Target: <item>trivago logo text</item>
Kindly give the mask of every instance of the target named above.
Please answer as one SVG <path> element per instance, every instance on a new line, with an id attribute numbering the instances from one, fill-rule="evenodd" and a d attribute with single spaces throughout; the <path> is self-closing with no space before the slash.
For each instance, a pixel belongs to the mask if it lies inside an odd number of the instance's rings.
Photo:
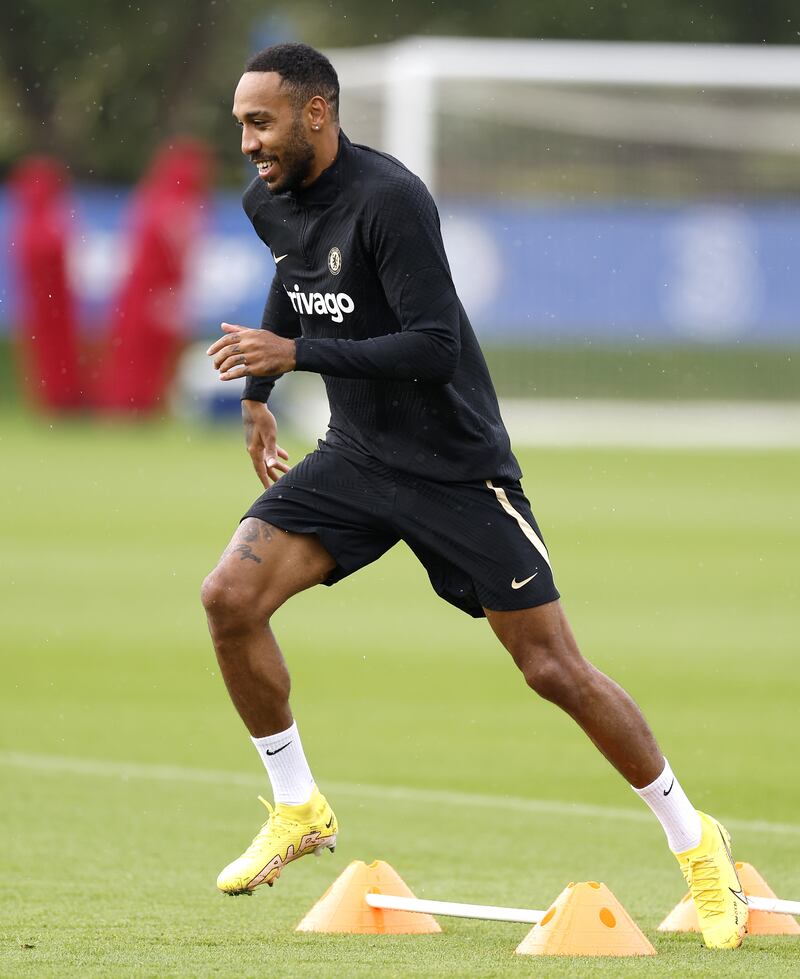
<path id="1" fill-rule="evenodd" d="M 293 290 L 285 289 L 294 309 L 297 313 L 309 315 L 313 314 L 330 315 L 333 322 L 342 323 L 344 314 L 353 312 L 355 305 L 353 300 L 347 293 L 319 293 L 315 292 L 307 293 L 301 291 L 296 283 Z"/>

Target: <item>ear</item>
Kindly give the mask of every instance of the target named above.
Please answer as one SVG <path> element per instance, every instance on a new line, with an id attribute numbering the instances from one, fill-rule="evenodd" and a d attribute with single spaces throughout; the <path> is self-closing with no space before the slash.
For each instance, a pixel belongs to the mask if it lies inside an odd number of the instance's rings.
<path id="1" fill-rule="evenodd" d="M 307 117 L 312 130 L 319 131 L 325 123 L 330 121 L 331 117 L 331 111 L 329 106 L 325 99 L 320 96 L 315 96 L 307 103 L 306 110 Z"/>

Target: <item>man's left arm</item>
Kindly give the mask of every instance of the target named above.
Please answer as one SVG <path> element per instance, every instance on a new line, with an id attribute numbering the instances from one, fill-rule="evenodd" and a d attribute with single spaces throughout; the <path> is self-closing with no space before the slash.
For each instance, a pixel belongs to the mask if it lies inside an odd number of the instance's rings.
<path id="1" fill-rule="evenodd" d="M 452 378 L 460 359 L 460 307 L 448 266 L 435 205 L 423 183 L 413 175 L 405 174 L 401 178 L 386 184 L 371 198 L 365 214 L 367 244 L 385 295 L 400 324 L 401 331 L 359 340 L 302 337 L 296 341 L 296 369 L 342 377 L 425 381 L 445 384 Z"/>
<path id="2" fill-rule="evenodd" d="M 449 271 L 435 206 L 423 183 L 410 175 L 391 184 L 373 197 L 365 217 L 367 243 L 386 298 L 400 324 L 400 331 L 359 340 L 299 337 L 290 340 L 257 331 L 222 324 L 226 335 L 209 349 L 223 381 L 249 374 L 264 375 L 300 370 L 340 377 L 416 381 L 444 384 L 451 381 L 460 359 L 460 306 Z"/>

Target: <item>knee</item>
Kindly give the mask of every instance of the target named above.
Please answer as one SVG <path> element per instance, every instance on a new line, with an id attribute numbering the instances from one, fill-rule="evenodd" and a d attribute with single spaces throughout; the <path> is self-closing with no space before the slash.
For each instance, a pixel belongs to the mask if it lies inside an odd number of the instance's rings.
<path id="1" fill-rule="evenodd" d="M 527 657 L 521 668 L 525 680 L 528 686 L 540 696 L 555 703 L 559 703 L 563 700 L 567 683 L 562 666 L 556 658 L 538 649 L 535 654 Z"/>
<path id="2" fill-rule="evenodd" d="M 206 577 L 201 588 L 201 598 L 212 632 L 220 634 L 249 628 L 257 621 L 264 625 L 269 619 L 270 611 L 243 583 L 232 578 L 218 567 Z"/>
<path id="3" fill-rule="evenodd" d="M 515 658 L 528 686 L 543 698 L 569 711 L 580 700 L 586 676 L 582 661 L 568 655 L 557 646 L 537 644 L 528 648 Z"/>

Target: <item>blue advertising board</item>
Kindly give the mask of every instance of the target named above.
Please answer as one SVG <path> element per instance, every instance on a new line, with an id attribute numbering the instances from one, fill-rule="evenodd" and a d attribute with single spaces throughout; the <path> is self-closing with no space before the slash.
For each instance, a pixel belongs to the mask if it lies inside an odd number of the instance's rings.
<path id="1" fill-rule="evenodd" d="M 459 294 L 483 342 L 514 343 L 680 343 L 691 342 L 790 345 L 800 344 L 800 280 L 797 255 L 800 242 L 800 203 L 699 202 L 680 204 L 619 203 L 559 205 L 553 202 L 481 203 L 442 199 L 440 204 L 443 232 Z M 185 302 L 187 334 L 212 336 L 221 320 L 257 326 L 274 267 L 270 254 L 254 234 L 235 194 L 221 193 L 213 197 L 204 232 L 196 244 Z M 126 223 L 128 192 L 86 188 L 74 192 L 69 266 L 85 330 L 104 330 L 108 305 L 127 268 Z M 3 259 L 0 263 L 0 330 L 14 322 L 17 302 L 11 261 L 11 218 L 8 194 L 0 190 L 0 221 Z"/>

